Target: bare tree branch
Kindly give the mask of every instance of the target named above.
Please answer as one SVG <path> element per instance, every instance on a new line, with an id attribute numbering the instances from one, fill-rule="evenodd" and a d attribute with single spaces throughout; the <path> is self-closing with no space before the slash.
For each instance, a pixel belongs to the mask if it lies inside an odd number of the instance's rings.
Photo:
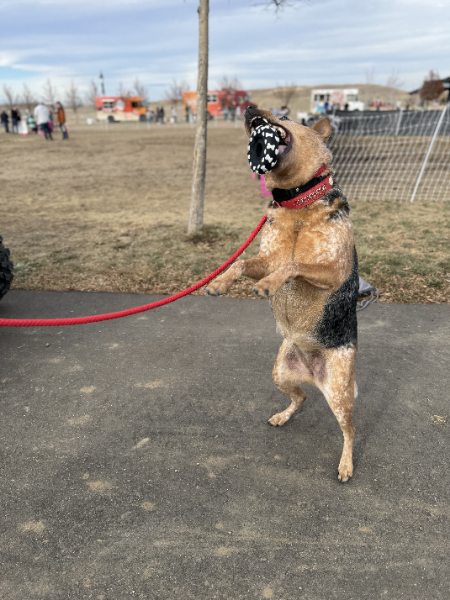
<path id="1" fill-rule="evenodd" d="M 44 103 L 50 105 L 54 109 L 56 102 L 57 89 L 53 86 L 49 78 L 43 86 L 43 92 L 42 99 Z"/>
<path id="2" fill-rule="evenodd" d="M 183 99 L 183 93 L 189 90 L 189 85 L 186 81 L 182 81 L 178 82 L 175 78 L 170 85 L 168 89 L 165 94 L 166 99 L 173 103 L 177 106 Z"/>
<path id="3" fill-rule="evenodd" d="M 134 90 L 139 97 L 147 102 L 149 102 L 149 95 L 146 86 L 140 82 L 138 78 L 136 78 L 134 82 Z"/>
<path id="4" fill-rule="evenodd" d="M 239 79 L 235 76 L 231 79 L 227 79 L 229 78 L 227 76 L 223 76 L 219 81 L 219 89 L 225 91 L 229 92 L 238 90 L 242 90 L 242 84 Z"/>
<path id="5" fill-rule="evenodd" d="M 16 105 L 18 100 L 18 96 L 14 93 L 10 87 L 5 84 L 3 86 L 3 91 L 8 103 L 11 109 L 12 107 Z"/>
<path id="6" fill-rule="evenodd" d="M 86 98 L 88 105 L 95 107 L 95 99 L 98 95 L 98 87 L 95 81 L 91 79 L 88 90 L 86 93 Z"/>
<path id="7" fill-rule="evenodd" d="M 219 82 L 219 89 L 225 93 L 225 95 L 221 95 L 221 99 L 220 100 L 222 108 L 228 107 L 232 106 L 235 99 L 234 92 L 237 90 L 242 90 L 242 84 L 236 76 L 231 79 L 224 75 Z"/>
<path id="8" fill-rule="evenodd" d="M 82 107 L 82 101 L 79 95 L 78 91 L 78 87 L 77 87 L 72 80 L 69 90 L 66 93 L 66 101 L 67 105 L 71 107 L 75 114 L 78 120 L 78 113 L 77 115 L 78 108 Z"/>
<path id="9" fill-rule="evenodd" d="M 423 84 L 419 92 L 421 99 L 425 101 L 433 101 L 438 99 L 441 94 L 446 90 L 437 72 L 430 70 L 430 71 Z"/>
<path id="10" fill-rule="evenodd" d="M 366 84 L 371 85 L 375 84 L 376 78 L 376 71 L 374 67 L 373 66 L 365 70 L 365 72 Z"/>
<path id="11" fill-rule="evenodd" d="M 386 86 L 391 88 L 395 88 L 398 89 L 403 87 L 404 83 L 401 79 L 399 70 L 393 69 L 387 80 Z"/>
<path id="12" fill-rule="evenodd" d="M 118 92 L 118 96 L 119 96 L 123 99 L 133 95 L 131 91 L 126 89 L 126 88 L 122 82 L 119 82 L 118 89 L 117 87 Z"/>
<path id="13" fill-rule="evenodd" d="M 387 79 L 386 85 L 389 89 L 389 99 L 392 105 L 396 105 L 398 101 L 398 89 L 404 86 L 404 82 L 401 80 L 399 71 L 393 69 L 391 73 Z"/>
<path id="14" fill-rule="evenodd" d="M 28 87 L 25 83 L 23 89 L 22 97 L 21 98 L 23 102 L 26 106 L 29 112 L 31 113 L 35 105 L 37 104 L 37 100 L 34 94 Z"/>
<path id="15" fill-rule="evenodd" d="M 285 86 L 279 86 L 277 83 L 277 87 L 274 92 L 275 97 L 280 100 L 281 104 L 285 106 L 288 106 L 292 99 L 296 94 L 297 92 L 295 83 L 291 83 L 290 85 L 286 84 Z"/>
<path id="16" fill-rule="evenodd" d="M 266 0 L 263 2 L 258 2 L 257 5 L 261 5 L 266 7 L 268 8 L 272 7 L 275 8 L 275 12 L 277 12 L 281 10 L 286 7 L 291 7 L 298 3 L 304 1 L 302 0 Z"/>

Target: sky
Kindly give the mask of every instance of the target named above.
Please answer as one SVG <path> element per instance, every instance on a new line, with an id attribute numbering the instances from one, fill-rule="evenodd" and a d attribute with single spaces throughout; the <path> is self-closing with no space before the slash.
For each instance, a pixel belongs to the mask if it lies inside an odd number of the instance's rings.
<path id="1" fill-rule="evenodd" d="M 444 77 L 450 76 L 450 0 L 291 0 L 291 5 L 278 12 L 264 6 L 265 0 L 210 0 L 210 38 L 209 89 L 216 89 L 222 76 L 237 77 L 246 89 L 264 88 L 287 84 L 306 85 L 365 83 L 370 72 L 375 83 L 386 85 L 389 75 L 396 72 L 404 90 L 411 90 L 420 86 L 426 74 L 432 69 Z M 198 27 L 197 0 L 2 0 L 0 27 L 0 101 L 4 99 L 3 88 L 5 84 L 20 94 L 25 83 L 39 98 L 46 80 L 50 79 L 62 97 L 72 80 L 83 94 L 92 80 L 99 82 L 99 73 L 103 72 L 107 95 L 117 93 L 120 83 L 130 90 L 136 77 L 145 85 L 151 100 L 162 99 L 172 80 L 186 80 L 192 89 L 196 89 Z"/>

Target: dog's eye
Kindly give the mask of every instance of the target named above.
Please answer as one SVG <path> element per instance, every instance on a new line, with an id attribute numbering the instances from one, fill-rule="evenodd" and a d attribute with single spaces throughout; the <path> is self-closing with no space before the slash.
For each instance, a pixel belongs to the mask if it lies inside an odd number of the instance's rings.
<path id="1" fill-rule="evenodd" d="M 285 120 L 291 121 L 291 119 L 290 118 L 286 116 L 282 116 L 279 120 L 283 121 L 287 121 Z"/>

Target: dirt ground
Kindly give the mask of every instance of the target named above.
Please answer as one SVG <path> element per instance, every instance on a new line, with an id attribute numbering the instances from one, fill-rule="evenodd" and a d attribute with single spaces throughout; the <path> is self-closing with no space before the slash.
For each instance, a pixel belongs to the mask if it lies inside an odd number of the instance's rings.
<path id="1" fill-rule="evenodd" d="M 263 215 L 267 200 L 259 195 L 259 182 L 252 180 L 246 158 L 247 140 L 241 124 L 237 127 L 230 123 L 227 127 L 211 126 L 208 132 L 208 162 L 205 207 L 205 228 L 201 235 L 191 240 L 186 234 L 191 188 L 194 129 L 188 126 L 169 127 L 141 124 L 117 124 L 106 129 L 97 125 L 72 127 L 69 142 L 62 142 L 58 132 L 53 142 L 47 142 L 40 136 L 23 137 L 0 134 L 2 195 L 1 232 L 17 269 L 13 287 L 20 289 L 106 291 L 172 293 L 194 283 L 222 264 L 250 234 Z M 351 203 L 362 276 L 381 290 L 381 301 L 450 303 L 450 203 L 422 203 L 414 205 L 366 202 L 360 200 Z M 251 282 L 245 281 L 232 288 L 231 296 L 251 296 Z M 258 248 L 258 239 L 246 252 L 245 257 L 256 255 Z"/>

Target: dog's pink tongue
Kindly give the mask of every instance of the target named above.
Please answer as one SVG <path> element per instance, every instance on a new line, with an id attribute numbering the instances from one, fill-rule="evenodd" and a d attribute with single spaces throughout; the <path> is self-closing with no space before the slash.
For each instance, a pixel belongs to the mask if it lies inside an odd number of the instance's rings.
<path id="1" fill-rule="evenodd" d="M 288 146 L 280 144 L 278 148 L 279 152 L 279 155 L 283 154 L 287 147 Z"/>

